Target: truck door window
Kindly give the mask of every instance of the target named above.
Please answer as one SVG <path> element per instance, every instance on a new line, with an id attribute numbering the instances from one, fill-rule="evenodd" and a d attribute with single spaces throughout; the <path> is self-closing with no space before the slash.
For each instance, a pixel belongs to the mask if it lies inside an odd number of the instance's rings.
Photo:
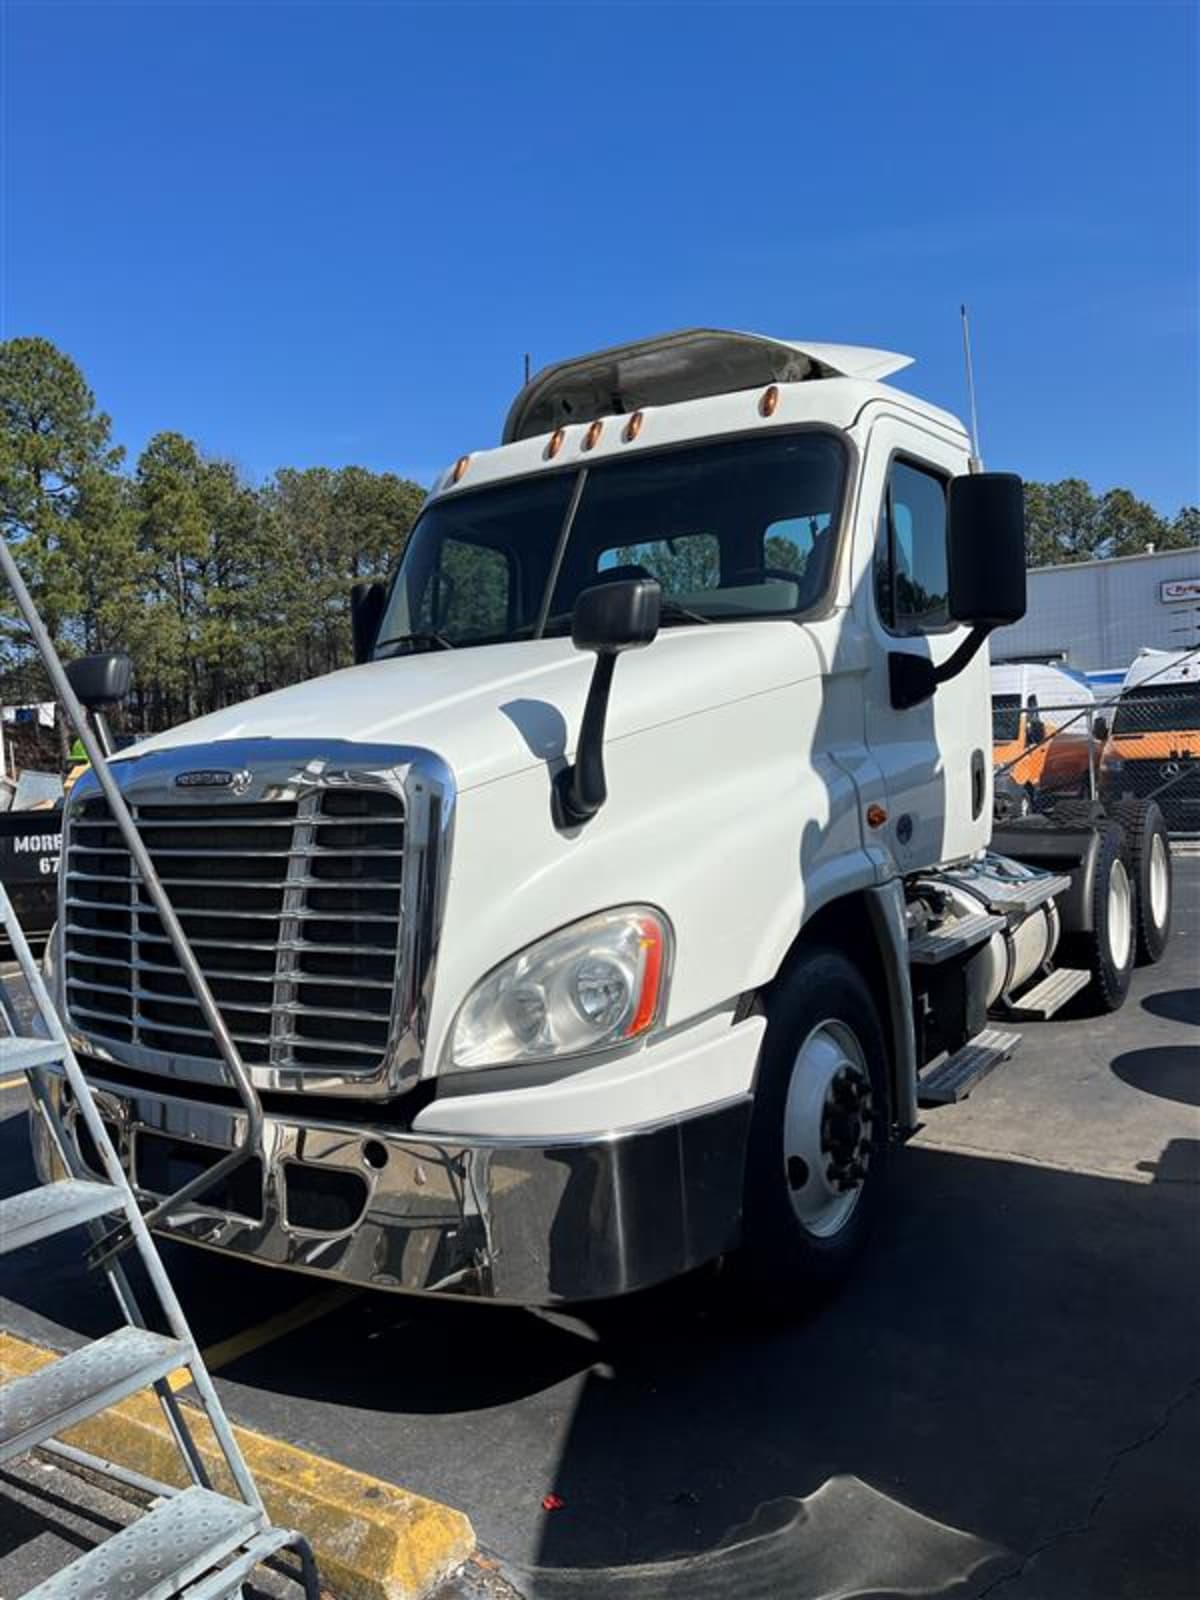
<path id="1" fill-rule="evenodd" d="M 875 587 L 878 612 L 886 628 L 895 634 L 908 635 L 941 630 L 949 625 L 946 529 L 946 478 L 899 458 L 891 464 L 876 546 Z"/>
<path id="2" fill-rule="evenodd" d="M 1020 733 L 1021 708 L 1019 694 L 995 695 L 992 700 L 993 738 L 994 743 L 1005 743 L 1017 739 Z"/>

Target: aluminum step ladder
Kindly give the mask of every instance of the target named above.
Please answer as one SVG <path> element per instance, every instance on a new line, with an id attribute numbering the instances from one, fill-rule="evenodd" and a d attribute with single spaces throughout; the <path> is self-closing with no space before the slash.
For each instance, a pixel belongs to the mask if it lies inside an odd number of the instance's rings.
<path id="1" fill-rule="evenodd" d="M 143 1516 L 31 1591 L 26 1600 L 214 1600 L 238 1594 L 256 1565 L 288 1547 L 300 1557 L 297 1577 L 308 1600 L 318 1600 L 317 1573 L 307 1541 L 291 1530 L 272 1527 L 146 1222 L 43 981 L 8 895 L 0 885 L 0 919 L 29 991 L 41 1033 L 17 1033 L 21 1013 L 6 979 L 3 983 L 3 1021 L 11 1031 L 0 1034 L 0 1076 L 26 1072 L 37 1113 L 46 1120 L 65 1178 L 0 1201 L 0 1255 L 81 1227 L 99 1240 L 103 1223 L 117 1217 L 125 1222 L 170 1331 L 165 1335 L 150 1331 L 119 1259 L 110 1255 L 103 1265 L 124 1322 L 111 1332 L 34 1372 L 0 1386 L 0 1465 L 38 1446 L 54 1451 L 56 1435 L 141 1389 L 155 1390 L 193 1482 L 185 1491 L 158 1484 L 159 1499 Z M 237 1491 L 236 1497 L 215 1493 L 185 1413 L 167 1379 L 180 1369 L 187 1372 Z M 89 1176 L 63 1126 L 42 1076 L 47 1071 L 63 1073 L 108 1179 L 104 1184 Z M 72 1447 L 68 1458 L 111 1477 L 115 1468 Z"/>
<path id="2" fill-rule="evenodd" d="M 215 1181 L 222 1169 L 248 1159 L 261 1136 L 262 1114 L 258 1096 L 107 764 L 107 737 L 87 717 L 4 540 L 0 540 L 0 563 L 58 697 L 82 742 L 139 872 L 215 1038 L 230 1080 L 247 1110 L 248 1140 L 216 1166 L 143 1214 L 7 894 L 0 884 L 0 919 L 32 1000 L 34 1031 L 5 980 L 0 982 L 0 1075 L 26 1074 L 35 1114 L 42 1118 L 59 1162 L 60 1180 L 0 1202 L 0 1255 L 82 1226 L 93 1241 L 89 1258 L 108 1278 L 122 1323 L 114 1331 L 31 1374 L 0 1385 L 0 1465 L 36 1447 L 151 1496 L 145 1514 L 28 1593 L 22 1600 L 222 1600 L 239 1595 L 256 1567 L 267 1561 L 299 1583 L 307 1600 L 320 1600 L 316 1563 L 304 1536 L 272 1525 L 154 1242 L 150 1228 L 157 1217 Z M 156 1482 L 61 1442 L 56 1435 L 141 1389 L 155 1392 L 192 1483 L 185 1490 Z M 186 1371 L 232 1482 L 232 1493 L 217 1493 L 168 1376 Z M 50 1094 L 48 1074 L 63 1074 L 107 1182 L 89 1171 Z M 121 1263 L 125 1249 L 139 1256 L 169 1332 L 152 1332 Z M 285 1549 L 296 1558 L 284 1566 Z"/>

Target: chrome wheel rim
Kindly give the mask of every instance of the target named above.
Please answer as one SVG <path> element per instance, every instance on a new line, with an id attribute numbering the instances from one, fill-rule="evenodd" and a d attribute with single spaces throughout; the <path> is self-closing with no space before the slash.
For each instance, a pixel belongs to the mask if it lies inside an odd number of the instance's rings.
<path id="1" fill-rule="evenodd" d="M 843 1229 L 859 1204 L 870 1159 L 875 1117 L 873 1095 L 865 1055 L 852 1029 L 838 1020 L 827 1020 L 817 1025 L 801 1045 L 794 1064 L 785 1107 L 783 1173 L 793 1211 L 804 1228 L 817 1238 L 831 1238 Z"/>
<path id="2" fill-rule="evenodd" d="M 1111 959 L 1117 971 L 1123 970 L 1130 958 L 1132 943 L 1132 896 L 1130 882 L 1123 862 L 1115 860 L 1111 871 L 1108 893 L 1108 940 Z"/>
<path id="3" fill-rule="evenodd" d="M 1161 834 L 1155 833 L 1152 839 L 1149 868 L 1149 893 L 1151 917 L 1156 930 L 1165 927 L 1169 911 L 1170 893 L 1170 876 L 1166 845 Z"/>

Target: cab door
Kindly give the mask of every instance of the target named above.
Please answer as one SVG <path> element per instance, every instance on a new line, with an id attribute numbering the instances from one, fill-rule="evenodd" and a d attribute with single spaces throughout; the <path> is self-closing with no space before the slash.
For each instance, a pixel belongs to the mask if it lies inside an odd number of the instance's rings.
<path id="1" fill-rule="evenodd" d="M 930 700 L 902 710 L 891 703 L 889 656 L 909 652 L 942 664 L 966 636 L 968 630 L 952 621 L 948 609 L 947 502 L 949 480 L 967 467 L 965 446 L 906 419 L 884 413 L 872 426 L 867 447 L 859 514 L 870 559 L 861 563 L 856 604 L 873 643 L 865 706 L 866 740 L 882 773 L 887 799 L 886 838 L 899 871 L 909 872 L 966 856 L 985 845 L 991 829 L 991 729 L 988 654 L 983 648 L 963 672 L 937 688 Z"/>

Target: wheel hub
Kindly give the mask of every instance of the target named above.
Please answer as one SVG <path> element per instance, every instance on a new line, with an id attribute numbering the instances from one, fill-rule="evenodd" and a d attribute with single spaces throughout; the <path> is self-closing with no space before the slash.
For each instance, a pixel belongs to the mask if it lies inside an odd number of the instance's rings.
<path id="1" fill-rule="evenodd" d="M 864 1052 L 851 1027 L 839 1020 L 830 1020 L 813 1029 L 798 1051 L 787 1096 L 784 1132 L 784 1173 L 792 1206 L 803 1227 L 818 1237 L 831 1237 L 844 1227 L 858 1202 L 870 1162 L 876 1122 L 872 1086 Z"/>
<path id="2" fill-rule="evenodd" d="M 838 1070 L 830 1084 L 826 1099 L 821 1129 L 821 1150 L 827 1158 L 825 1169 L 827 1179 L 840 1193 L 855 1188 L 865 1176 L 870 1160 L 873 1097 L 869 1082 L 848 1065 Z"/>

